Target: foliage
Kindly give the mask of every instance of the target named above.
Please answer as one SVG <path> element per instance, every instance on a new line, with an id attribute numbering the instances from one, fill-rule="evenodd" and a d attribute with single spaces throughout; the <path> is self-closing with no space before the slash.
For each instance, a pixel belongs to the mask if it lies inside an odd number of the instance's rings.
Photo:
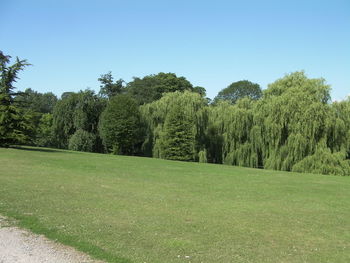
<path id="1" fill-rule="evenodd" d="M 155 75 L 150 75 L 140 78 L 135 77 L 133 81 L 129 82 L 127 85 L 127 93 L 134 97 L 140 105 L 152 102 L 161 98 L 164 92 L 165 93 L 178 91 L 193 90 L 193 87 L 191 83 L 183 77 L 178 77 L 173 73 L 162 73 L 162 72 Z M 204 91 L 201 89 L 197 89 L 201 92 Z"/>
<path id="2" fill-rule="evenodd" d="M 40 93 L 29 88 L 24 91 L 24 92 L 19 94 L 15 97 L 15 101 L 18 105 L 27 110 L 34 112 L 43 114 L 48 113 L 52 113 L 55 105 L 57 101 L 57 97 L 51 92 L 44 93 Z"/>
<path id="3" fill-rule="evenodd" d="M 198 161 L 201 163 L 206 163 L 208 162 L 207 157 L 207 152 L 205 148 L 204 150 L 202 150 L 198 153 L 199 159 Z"/>
<path id="4" fill-rule="evenodd" d="M 294 170 L 303 171 L 345 174 L 350 161 L 350 98 L 344 101 L 330 103 L 330 88 L 323 79 L 310 79 L 302 72 L 295 72 L 287 75 L 271 84 L 262 92 L 258 84 L 247 81 L 234 82 L 227 88 L 221 91 L 211 105 L 205 95 L 205 88 L 195 87 L 183 77 L 178 77 L 172 73 L 163 73 L 136 78 L 125 86 L 121 79 L 115 82 L 110 71 L 99 78 L 101 89 L 99 95 L 90 90 L 63 93 L 59 101 L 52 93 L 42 94 L 29 89 L 22 93 L 13 93 L 11 88 L 9 94 L 2 92 L 2 109 L 0 121 L 0 133 L 13 132 L 1 138 L 3 146 L 12 142 L 99 152 L 105 151 L 120 154 L 142 155 L 168 159 L 205 162 L 289 171 Z M 16 68 L 6 67 L 9 57 L 3 56 L 3 72 L 10 71 L 16 76 L 22 64 Z M 309 163 L 320 157 L 324 162 L 317 168 Z"/>
<path id="5" fill-rule="evenodd" d="M 295 72 L 284 77 L 271 84 L 264 92 L 264 96 L 259 100 L 252 100 L 248 98 L 240 99 L 233 105 L 227 102 L 220 101 L 209 107 L 209 121 L 207 131 L 207 138 L 210 138 L 206 148 L 209 161 L 234 165 L 290 171 L 297 164 L 309 156 L 314 156 L 318 145 L 325 140 L 325 150 L 333 152 L 344 152 L 347 159 L 349 159 L 350 146 L 350 112 L 349 101 L 329 104 L 329 87 L 323 79 L 310 79 L 302 72 Z M 327 166 L 329 160 L 330 172 L 334 163 L 330 158 L 324 158 L 326 162 L 322 165 Z M 343 165 L 348 165 L 348 161 L 344 161 Z"/>
<path id="6" fill-rule="evenodd" d="M 80 151 L 88 152 L 92 152 L 94 149 L 96 139 L 94 134 L 93 134 L 81 129 L 79 129 L 70 137 L 68 147 L 69 150 Z"/>
<path id="7" fill-rule="evenodd" d="M 5 55 L 0 51 L 0 123 L 0 146 L 4 146 L 6 147 L 12 144 L 24 143 L 29 139 L 28 135 L 32 127 L 28 121 L 29 117 L 25 115 L 23 111 L 19 107 L 14 104 L 14 97 L 19 93 L 15 93 L 13 84 L 18 78 L 18 73 L 22 70 L 29 65 L 26 60 L 20 60 L 16 57 L 16 61 L 13 65 L 9 66 L 10 60 L 11 57 Z"/>
<path id="8" fill-rule="evenodd" d="M 261 151 L 265 168 L 290 171 L 294 164 L 300 161 L 307 156 L 314 154 L 317 146 L 321 140 L 327 137 L 327 121 L 329 117 L 330 107 L 327 103 L 329 99 L 329 87 L 323 79 L 308 79 L 303 72 L 295 72 L 284 77 L 269 85 L 268 89 L 264 93 L 264 98 L 257 103 L 257 107 L 255 111 L 254 122 L 261 130 Z"/>
<path id="9" fill-rule="evenodd" d="M 340 102 L 334 102 L 331 106 L 331 113 L 327 123 L 328 130 L 327 141 L 327 146 L 334 152 L 341 151 L 346 153 L 346 158 L 350 160 L 350 96 L 348 99 Z"/>
<path id="10" fill-rule="evenodd" d="M 115 96 L 124 92 L 125 88 L 123 84 L 125 82 L 121 79 L 120 79 L 115 82 L 113 82 L 113 77 L 111 72 L 106 73 L 108 74 L 104 74 L 97 80 L 101 82 L 99 95 L 100 94 L 103 97 L 109 98 L 109 99 Z"/>
<path id="11" fill-rule="evenodd" d="M 49 113 L 47 113 L 42 115 L 39 123 L 36 136 L 35 145 L 39 146 L 48 147 L 54 146 L 53 131 L 52 132 L 53 115 Z"/>
<path id="12" fill-rule="evenodd" d="M 206 89 L 204 87 L 196 86 L 194 86 L 192 91 L 199 94 L 203 97 L 207 96 L 206 95 Z"/>
<path id="13" fill-rule="evenodd" d="M 213 162 L 244 166 L 255 167 L 260 167 L 261 163 L 259 152 L 256 148 L 257 146 L 257 136 L 250 133 L 257 132 L 256 127 L 253 127 L 253 121 L 255 102 L 248 98 L 240 99 L 235 105 L 233 105 L 227 101 L 221 101 L 215 106 L 210 106 L 208 132 L 212 141 L 208 148 L 209 159 L 214 161 Z M 215 152 L 219 153 L 216 156 Z"/>
<path id="14" fill-rule="evenodd" d="M 100 114 L 101 114 L 105 107 L 105 101 L 94 94 L 94 92 L 90 90 L 86 90 L 78 93 L 77 96 L 77 103 L 75 106 L 73 122 L 76 130 L 81 129 L 85 130 L 91 133 L 98 134 L 98 126 Z"/>
<path id="15" fill-rule="evenodd" d="M 166 158 L 167 152 L 165 145 L 168 145 L 165 141 L 174 135 L 175 129 L 175 123 L 174 117 L 168 118 L 168 114 L 176 115 L 175 111 L 177 110 L 182 117 L 178 116 L 181 128 L 177 132 L 180 134 L 183 129 L 189 131 L 189 138 L 186 139 L 187 143 L 192 145 L 193 149 L 193 159 L 198 161 L 198 153 L 203 147 L 207 138 L 205 133 L 207 122 L 207 112 L 206 108 L 207 104 L 206 100 L 200 94 L 187 91 L 183 92 L 166 93 L 161 99 L 152 103 L 141 106 L 141 111 L 143 120 L 147 126 L 147 130 L 146 139 L 143 145 L 144 152 L 147 155 L 159 158 Z M 167 129 L 165 126 L 165 122 L 167 122 Z M 173 135 L 168 134 L 169 132 Z"/>
<path id="16" fill-rule="evenodd" d="M 52 93 L 50 92 L 42 94 L 31 89 L 27 89 L 23 92 L 22 92 L 15 96 L 14 100 L 14 104 L 24 112 L 26 117 L 32 128 L 28 134 L 28 139 L 26 144 L 32 145 L 43 146 L 47 146 L 52 145 L 52 138 L 51 134 L 43 133 L 40 130 L 41 120 L 44 114 L 51 114 L 55 105 L 57 101 L 57 97 Z M 44 138 L 44 134 L 49 138 Z"/>
<path id="17" fill-rule="evenodd" d="M 137 103 L 134 99 L 127 95 L 122 94 L 111 98 L 106 108 L 102 113 L 99 125 L 99 132 L 106 150 L 115 154 L 126 154 L 130 155 L 137 154 L 140 146 L 143 140 L 142 131 L 140 126 L 141 122 L 139 109 Z"/>
<path id="18" fill-rule="evenodd" d="M 256 100 L 262 97 L 262 91 L 259 85 L 255 83 L 253 83 L 247 80 L 243 80 L 241 81 L 235 82 L 231 84 L 226 88 L 220 91 L 216 97 L 214 99 L 214 103 L 218 103 L 221 100 L 226 100 L 234 104 L 240 99 L 247 97 L 253 100 Z"/>
<path id="19" fill-rule="evenodd" d="M 95 146 L 92 151 L 102 151 L 99 140 L 98 133 L 98 124 L 101 113 L 105 107 L 105 101 L 96 95 L 90 90 L 85 90 L 78 93 L 71 93 L 67 94 L 56 103 L 53 114 L 53 132 L 56 146 L 60 148 L 68 148 L 68 142 L 70 137 L 78 130 L 85 130 L 86 132 L 94 134 L 96 139 Z"/>
<path id="20" fill-rule="evenodd" d="M 56 147 L 68 149 L 68 141 L 70 136 L 73 135 L 76 130 L 74 124 L 74 114 L 78 99 L 76 94 L 72 93 L 64 97 L 57 102 L 53 112 L 53 131 L 55 143 Z"/>
<path id="21" fill-rule="evenodd" d="M 299 162 L 294 165 L 292 169 L 293 172 L 302 172 L 320 174 L 350 176 L 350 166 L 349 161 L 345 160 L 345 154 L 341 152 L 332 153 L 330 149 L 325 147 L 319 147 L 321 148 L 316 150 L 315 154 L 308 156 Z"/>
<path id="22" fill-rule="evenodd" d="M 189 117 L 180 104 L 176 104 L 171 107 L 165 119 L 163 132 L 162 134 L 161 157 L 171 160 L 192 161 L 194 160 L 194 142 L 193 120 L 190 115 Z"/>

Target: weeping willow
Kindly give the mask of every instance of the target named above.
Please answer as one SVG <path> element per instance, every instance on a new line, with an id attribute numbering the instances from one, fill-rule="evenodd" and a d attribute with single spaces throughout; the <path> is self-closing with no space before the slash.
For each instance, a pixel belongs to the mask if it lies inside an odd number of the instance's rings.
<path id="1" fill-rule="evenodd" d="M 189 120 L 191 124 L 190 137 L 194 138 L 191 141 L 193 156 L 192 160 L 198 160 L 198 153 L 205 149 L 205 142 L 207 139 L 205 135 L 206 126 L 208 121 L 206 108 L 207 104 L 206 100 L 198 94 L 186 91 L 184 92 L 176 92 L 165 94 L 160 100 L 141 106 L 141 112 L 147 127 L 147 138 L 143 146 L 144 151 L 151 156 L 159 158 L 167 158 L 169 134 L 166 134 L 170 129 L 164 126 L 171 121 L 166 119 L 171 117 L 174 114 L 168 114 L 174 110 L 181 112 L 177 113 L 184 116 Z"/>
<path id="2" fill-rule="evenodd" d="M 225 102 L 209 107 L 209 121 L 207 133 L 211 141 L 208 151 L 210 157 L 209 161 L 218 160 L 225 164 L 263 168 L 290 171 L 318 172 L 332 174 L 336 173 L 344 175 L 348 172 L 345 168 L 350 164 L 346 159 L 350 159 L 350 100 L 337 103 L 330 104 L 330 88 L 323 79 L 308 79 L 303 72 L 295 72 L 284 77 L 271 84 L 264 92 L 263 98 L 257 101 L 252 101 L 246 98 L 239 101 L 234 105 Z M 317 158 L 321 158 L 324 162 L 319 170 L 310 167 L 309 163 Z M 342 165 L 342 170 L 333 168 L 337 164 Z"/>
<path id="3" fill-rule="evenodd" d="M 261 136 L 262 146 L 261 150 L 263 158 L 263 164 L 265 168 L 290 171 L 295 164 L 306 157 L 315 153 L 316 147 L 320 141 L 327 138 L 328 128 L 327 124 L 331 111 L 330 105 L 328 103 L 330 98 L 329 93 L 330 88 L 323 79 L 308 79 L 303 72 L 295 72 L 269 85 L 268 89 L 265 90 L 263 99 L 259 101 L 255 111 L 254 121 L 255 125 L 260 126 L 262 130 Z"/>
<path id="4" fill-rule="evenodd" d="M 330 103 L 330 88 L 323 79 L 313 79 L 307 78 L 304 72 L 296 72 L 285 76 L 271 84 L 264 90 L 263 97 L 257 101 L 246 98 L 240 99 L 234 104 L 222 101 L 214 105 L 208 105 L 204 98 L 195 93 L 187 92 L 175 92 L 164 95 L 160 100 L 141 106 L 141 110 L 147 131 L 147 138 L 143 145 L 144 152 L 150 156 L 161 158 L 167 158 L 169 135 L 169 123 L 176 122 L 176 117 L 170 120 L 169 113 L 175 108 L 179 117 L 184 116 L 191 125 L 186 133 L 191 142 L 191 160 L 232 165 L 290 171 L 331 174 L 349 175 L 350 165 L 350 99 L 340 102 Z"/>
<path id="5" fill-rule="evenodd" d="M 216 105 L 209 108 L 209 123 L 207 133 L 212 142 L 208 150 L 212 159 L 226 164 L 253 167 L 259 167 L 261 163 L 261 155 L 257 146 L 260 144 L 259 139 L 261 137 L 255 137 L 261 133 L 259 127 L 254 127 L 253 119 L 254 115 L 254 110 L 256 102 L 247 98 L 245 98 L 238 101 L 236 104 L 232 105 L 228 102 L 224 101 L 219 103 Z"/>
<path id="6" fill-rule="evenodd" d="M 350 96 L 347 100 L 340 102 L 334 102 L 331 106 L 331 115 L 328 121 L 327 126 L 328 128 L 327 145 L 333 152 L 337 152 L 337 151 L 345 153 L 347 159 L 350 159 Z"/>
<path id="7" fill-rule="evenodd" d="M 345 159 L 345 153 L 342 151 L 336 152 L 332 152 L 330 148 L 326 147 L 326 142 L 320 143 L 313 155 L 308 156 L 293 166 L 292 171 L 297 172 L 304 172 L 320 174 L 336 175 L 349 176 L 350 174 L 350 168 L 349 161 Z"/>

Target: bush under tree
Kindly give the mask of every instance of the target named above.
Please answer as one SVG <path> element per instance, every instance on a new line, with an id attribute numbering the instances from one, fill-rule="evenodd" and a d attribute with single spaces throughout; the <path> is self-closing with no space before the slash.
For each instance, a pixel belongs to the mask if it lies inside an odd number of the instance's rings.
<path id="1" fill-rule="evenodd" d="M 96 139 L 96 135 L 93 134 L 81 129 L 79 129 L 73 134 L 69 140 L 68 149 L 71 150 L 78 151 L 91 152 L 94 150 Z"/>

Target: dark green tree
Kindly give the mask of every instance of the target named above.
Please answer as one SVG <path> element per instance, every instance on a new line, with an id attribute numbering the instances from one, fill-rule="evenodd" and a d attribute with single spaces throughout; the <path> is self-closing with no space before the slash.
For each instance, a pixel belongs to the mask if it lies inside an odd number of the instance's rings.
<path id="1" fill-rule="evenodd" d="M 112 97 L 119 94 L 123 93 L 125 89 L 124 82 L 122 79 L 120 79 L 114 82 L 113 79 L 112 73 L 110 72 L 106 73 L 108 74 L 104 74 L 97 80 L 101 82 L 100 89 L 100 93 L 99 91 L 100 96 L 110 99 Z"/>
<path id="2" fill-rule="evenodd" d="M 220 91 L 216 97 L 214 99 L 214 103 L 216 103 L 221 100 L 226 100 L 234 104 L 240 99 L 246 97 L 247 97 L 251 99 L 256 100 L 262 97 L 262 91 L 259 85 L 255 83 L 253 83 L 247 80 L 243 80 L 241 81 L 235 82 L 231 84 L 226 88 Z"/>
<path id="3" fill-rule="evenodd" d="M 140 105 L 154 101 L 160 99 L 164 93 L 171 92 L 188 90 L 193 92 L 193 87 L 191 83 L 183 77 L 178 77 L 173 73 L 162 73 L 162 72 L 155 75 L 148 75 L 143 78 L 139 78 L 135 77 L 133 81 L 127 84 L 127 93 L 134 97 Z M 200 91 L 203 92 L 203 90 Z"/>
<path id="4" fill-rule="evenodd" d="M 167 116 L 165 120 L 163 134 L 162 146 L 163 150 L 163 158 L 171 160 L 190 161 L 194 161 L 194 148 L 195 150 L 194 140 L 193 121 L 190 117 L 183 109 L 178 103 L 172 107 Z"/>
<path id="5" fill-rule="evenodd" d="M 21 60 L 17 57 L 15 62 L 13 65 L 9 65 L 11 57 L 4 55 L 0 50 L 0 121 L 0 146 L 8 147 L 10 144 L 25 143 L 28 139 L 29 130 L 31 129 L 31 125 L 28 121 L 28 119 L 18 106 L 15 105 L 14 101 L 14 97 L 20 93 L 13 92 L 15 88 L 13 84 L 18 78 L 18 73 L 30 64 L 25 60 Z"/>
<path id="6" fill-rule="evenodd" d="M 196 86 L 193 88 L 193 92 L 199 93 L 202 97 L 205 97 L 206 95 L 206 89 L 204 87 Z"/>
<path id="7" fill-rule="evenodd" d="M 54 140 L 57 147 L 62 148 L 68 148 L 69 140 L 77 130 L 82 130 L 94 134 L 96 139 L 94 143 L 93 151 L 101 152 L 102 150 L 98 135 L 98 129 L 99 117 L 105 106 L 105 100 L 94 94 L 94 92 L 90 90 L 85 90 L 78 93 L 67 93 L 62 99 L 58 101 L 54 109 L 53 116 L 53 128 Z"/>
<path id="8" fill-rule="evenodd" d="M 108 103 L 106 108 L 101 115 L 99 127 L 100 135 L 103 141 L 103 143 L 107 151 L 115 154 L 132 155 L 137 154 L 140 150 L 141 145 L 144 139 L 142 133 L 140 115 L 139 109 L 136 101 L 128 95 L 122 94 L 123 95 L 114 96 Z"/>
<path id="9" fill-rule="evenodd" d="M 22 93 L 18 94 L 14 99 L 16 105 L 24 111 L 26 116 L 27 116 L 31 123 L 33 128 L 29 135 L 30 141 L 29 139 L 28 144 L 37 145 L 39 142 L 38 146 L 43 146 L 43 134 L 38 134 L 40 133 L 39 128 L 42 116 L 45 114 L 51 114 L 55 105 L 57 101 L 57 97 L 51 92 L 45 93 L 40 93 L 29 88 Z"/>
<path id="10" fill-rule="evenodd" d="M 20 107 L 24 108 L 24 109 L 43 114 L 48 113 L 52 113 L 55 105 L 58 99 L 57 98 L 52 92 L 42 93 L 33 90 L 29 88 L 24 91 L 24 92 L 19 94 L 15 97 L 15 101 Z"/>

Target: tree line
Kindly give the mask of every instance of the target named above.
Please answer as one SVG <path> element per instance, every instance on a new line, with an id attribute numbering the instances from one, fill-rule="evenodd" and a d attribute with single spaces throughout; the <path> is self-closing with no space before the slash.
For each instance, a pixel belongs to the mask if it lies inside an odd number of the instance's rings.
<path id="1" fill-rule="evenodd" d="M 131 82 L 127 83 L 121 79 L 115 81 L 111 72 L 99 76 L 100 89 L 98 94 L 89 89 L 76 92 L 64 92 L 59 99 L 52 92 L 40 93 L 28 88 L 23 92 L 15 92 L 14 84 L 20 71 L 29 65 L 26 60 L 18 59 L 10 66 L 10 57 L 0 52 L 1 85 L 0 90 L 0 146 L 6 147 L 17 144 L 60 148 L 81 151 L 144 156 L 174 160 L 213 163 L 289 171 L 341 175 L 350 175 L 350 98 L 340 102 L 331 102 L 329 85 L 322 79 L 310 79 L 302 72 L 296 72 L 286 75 L 272 83 L 263 91 L 258 84 L 245 80 L 235 82 L 220 91 L 213 100 L 207 99 L 205 88 L 192 85 L 186 78 L 177 76 L 173 73 L 160 73 L 139 78 L 135 77 Z"/>

